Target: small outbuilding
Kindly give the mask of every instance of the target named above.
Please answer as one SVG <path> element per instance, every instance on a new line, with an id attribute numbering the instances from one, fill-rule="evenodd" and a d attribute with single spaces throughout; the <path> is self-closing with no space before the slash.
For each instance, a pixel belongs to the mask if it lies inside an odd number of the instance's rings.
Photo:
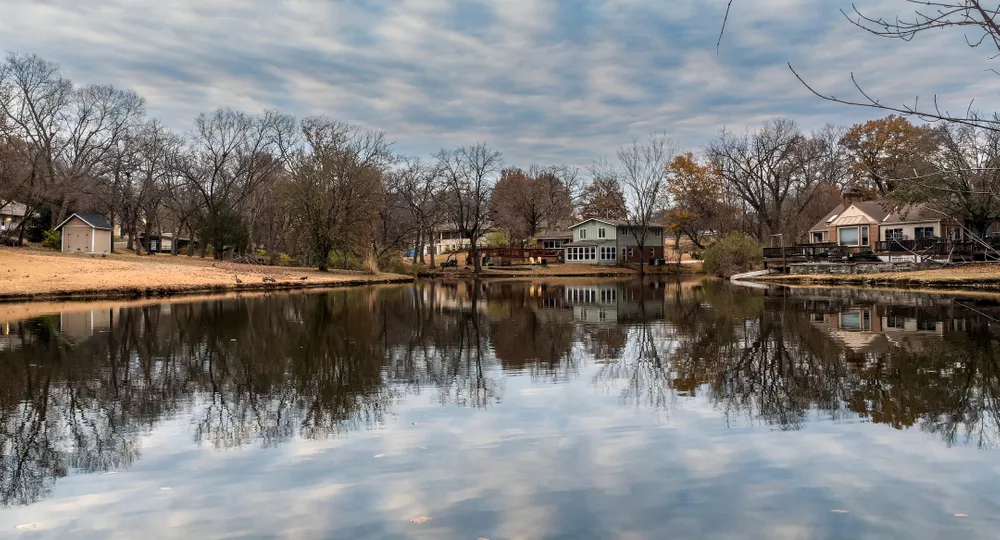
<path id="1" fill-rule="evenodd" d="M 102 216 L 92 213 L 74 213 L 54 229 L 61 231 L 61 251 L 75 253 L 110 253 L 112 249 L 112 224 Z"/>

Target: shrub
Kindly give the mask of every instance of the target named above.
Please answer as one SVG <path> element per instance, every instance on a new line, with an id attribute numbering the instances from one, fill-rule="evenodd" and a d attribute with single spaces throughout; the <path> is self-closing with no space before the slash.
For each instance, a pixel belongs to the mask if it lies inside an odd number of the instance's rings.
<path id="1" fill-rule="evenodd" d="M 297 264 L 295 259 L 286 253 L 280 253 L 278 259 L 278 264 L 281 266 L 294 266 Z"/>
<path id="2" fill-rule="evenodd" d="M 706 248 L 702 254 L 704 263 L 702 269 L 706 272 L 725 277 L 752 270 L 762 262 L 763 258 L 762 249 L 759 243 L 753 238 L 739 232 L 733 232 L 718 240 Z"/>
<path id="3" fill-rule="evenodd" d="M 491 248 L 501 248 L 511 245 L 509 233 L 502 231 L 496 231 L 486 235 L 482 247 Z"/>
<path id="4" fill-rule="evenodd" d="M 52 230 L 48 230 L 43 232 L 42 245 L 45 247 L 56 250 L 61 250 L 61 232 Z"/>
<path id="5" fill-rule="evenodd" d="M 384 272 L 400 274 L 407 274 L 412 270 L 398 253 L 384 255 L 381 260 L 378 261 L 378 270 Z"/>

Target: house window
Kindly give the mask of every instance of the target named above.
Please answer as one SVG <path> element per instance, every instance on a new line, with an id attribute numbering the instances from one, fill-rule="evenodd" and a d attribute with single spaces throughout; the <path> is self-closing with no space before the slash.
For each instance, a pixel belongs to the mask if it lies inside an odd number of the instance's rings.
<path id="1" fill-rule="evenodd" d="M 594 247 L 573 247 L 567 248 L 566 257 L 568 261 L 579 261 L 596 260 L 596 246 Z"/>
<path id="2" fill-rule="evenodd" d="M 630 234 L 630 230 L 627 228 L 622 228 L 620 232 L 620 233 L 622 236 L 626 236 Z"/>
<path id="3" fill-rule="evenodd" d="M 904 240 L 903 229 L 899 228 L 895 228 L 893 229 L 887 229 L 885 232 L 885 237 L 886 241 L 899 241 Z"/>
<path id="4" fill-rule="evenodd" d="M 914 227 L 914 237 L 919 240 L 920 239 L 931 239 L 935 238 L 934 229 L 933 227 Z"/>
<path id="5" fill-rule="evenodd" d="M 840 314 L 840 328 L 846 330 L 871 330 L 871 313 L 867 310 L 856 311 L 844 312 Z"/>
<path id="6" fill-rule="evenodd" d="M 852 227 L 848 228 L 841 228 L 838 230 L 839 238 L 839 244 L 846 246 L 857 246 L 859 242 L 859 231 L 857 227 Z"/>
<path id="7" fill-rule="evenodd" d="M 606 231 L 604 227 L 598 229 L 598 237 L 601 238 L 606 238 Z"/>
<path id="8" fill-rule="evenodd" d="M 815 243 L 822 243 L 823 241 L 823 233 L 821 232 L 816 232 L 812 233 L 812 242 Z"/>
<path id="9" fill-rule="evenodd" d="M 586 229 L 581 229 L 579 232 L 579 239 L 582 239 L 580 240 L 586 239 Z"/>
<path id="10" fill-rule="evenodd" d="M 860 227 L 843 227 L 838 230 L 838 234 L 839 244 L 843 246 L 865 246 L 869 245 L 869 226 L 862 226 Z"/>
<path id="11" fill-rule="evenodd" d="M 629 258 L 634 257 L 634 248 L 629 248 Z"/>
<path id="12" fill-rule="evenodd" d="M 919 319 L 917 322 L 917 329 L 923 331 L 937 331 L 937 321 L 932 320 L 928 319 Z"/>
<path id="13" fill-rule="evenodd" d="M 651 259 L 655 257 L 655 248 L 650 248 L 649 253 L 650 259 Z"/>
<path id="14" fill-rule="evenodd" d="M 600 249 L 601 260 L 607 261 L 616 259 L 616 248 L 612 246 L 602 246 Z"/>

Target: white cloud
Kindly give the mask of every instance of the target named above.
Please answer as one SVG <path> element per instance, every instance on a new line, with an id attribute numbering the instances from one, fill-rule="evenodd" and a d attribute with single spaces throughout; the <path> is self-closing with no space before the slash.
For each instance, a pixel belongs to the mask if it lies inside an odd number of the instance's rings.
<path id="1" fill-rule="evenodd" d="M 897 104 L 940 92 L 949 108 L 962 111 L 973 98 L 978 109 L 996 110 L 1000 78 L 984 71 L 990 64 L 985 51 L 968 49 L 960 33 L 941 32 L 905 44 L 880 39 L 852 26 L 838 12 L 850 2 L 807 2 L 800 0 L 736 0 L 719 55 L 715 43 L 727 0 L 681 0 L 656 4 L 637 0 L 533 1 L 382 0 L 375 2 L 316 0 L 226 2 L 109 0 L 90 8 L 68 0 L 41 2 L 6 0 L 0 23 L 3 49 L 34 53 L 61 63 L 69 76 L 82 83 L 107 83 L 134 88 L 148 98 L 150 112 L 179 129 L 186 129 L 196 114 L 225 104 L 248 109 L 278 108 L 299 115 L 318 113 L 385 130 L 402 151 L 423 155 L 442 147 L 485 141 L 503 151 L 509 163 L 560 162 L 582 165 L 613 153 L 615 146 L 650 131 L 666 131 L 685 148 L 699 148 L 725 124 L 741 129 L 774 116 L 791 116 L 807 130 L 826 123 L 851 123 L 877 116 L 877 112 L 832 105 L 819 100 L 795 80 L 785 63 L 791 62 L 817 89 L 847 98 L 852 71 L 878 98 Z M 865 0 L 858 6 L 878 14 L 894 15 L 907 7 L 890 0 Z"/>

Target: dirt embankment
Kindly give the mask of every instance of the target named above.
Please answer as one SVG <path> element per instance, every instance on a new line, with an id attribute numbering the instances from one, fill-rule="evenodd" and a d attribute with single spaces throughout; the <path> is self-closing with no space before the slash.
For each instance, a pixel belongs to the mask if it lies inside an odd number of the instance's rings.
<path id="1" fill-rule="evenodd" d="M 116 253 L 106 257 L 58 253 L 28 248 L 0 248 L 0 302 L 76 298 L 136 298 L 237 291 L 270 291 L 386 283 L 400 283 L 413 281 L 413 277 L 388 273 L 373 274 L 345 271 L 320 272 L 313 269 L 244 265 L 183 256 L 157 255 L 140 257 L 130 253 Z"/>

